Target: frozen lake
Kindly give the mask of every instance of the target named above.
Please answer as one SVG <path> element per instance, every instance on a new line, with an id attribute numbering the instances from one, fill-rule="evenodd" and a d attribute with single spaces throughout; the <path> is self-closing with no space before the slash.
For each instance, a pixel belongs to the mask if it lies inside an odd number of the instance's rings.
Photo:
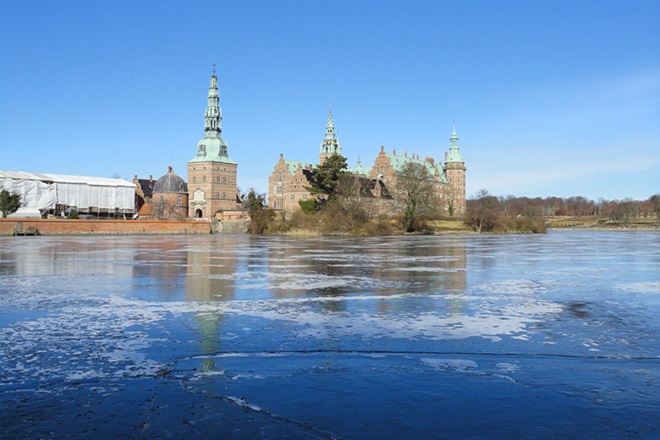
<path id="1" fill-rule="evenodd" d="M 0 438 L 376 438 L 519 439 L 576 438 L 660 438 L 660 232 L 568 232 L 533 235 L 314 238 L 260 237 L 245 235 L 134 237 L 0 237 Z"/>

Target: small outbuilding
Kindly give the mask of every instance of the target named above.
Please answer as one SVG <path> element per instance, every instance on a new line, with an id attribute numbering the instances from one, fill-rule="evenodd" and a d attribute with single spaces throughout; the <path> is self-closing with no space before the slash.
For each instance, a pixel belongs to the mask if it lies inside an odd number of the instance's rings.
<path id="1" fill-rule="evenodd" d="M 175 174 L 171 166 L 168 166 L 168 172 L 157 180 L 153 187 L 152 204 L 152 217 L 158 219 L 176 219 L 178 220 L 187 218 L 188 214 L 188 185 L 181 177 Z"/>

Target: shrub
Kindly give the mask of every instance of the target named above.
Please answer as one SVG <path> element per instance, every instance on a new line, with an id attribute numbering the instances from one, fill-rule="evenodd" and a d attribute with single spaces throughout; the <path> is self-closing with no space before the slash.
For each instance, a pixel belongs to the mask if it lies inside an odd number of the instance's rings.
<path id="1" fill-rule="evenodd" d="M 302 200 L 298 201 L 298 203 L 300 207 L 302 212 L 306 214 L 312 214 L 316 212 L 318 208 L 316 199 L 311 198 L 313 199 L 306 200 Z"/>
<path id="2" fill-rule="evenodd" d="M 544 221 L 540 218 L 524 216 L 519 217 L 507 217 L 501 218 L 494 228 L 493 227 L 494 232 L 509 232 L 532 233 L 547 233 L 547 226 Z"/>

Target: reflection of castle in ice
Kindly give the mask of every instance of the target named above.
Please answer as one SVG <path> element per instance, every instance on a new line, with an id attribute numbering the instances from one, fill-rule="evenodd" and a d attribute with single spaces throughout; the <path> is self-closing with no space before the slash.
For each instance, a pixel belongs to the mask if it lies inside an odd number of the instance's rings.
<path id="1" fill-rule="evenodd" d="M 330 239 L 282 240 L 281 246 L 268 246 L 268 268 L 271 294 L 277 298 L 301 298 L 308 294 L 321 296 L 329 299 L 320 303 L 320 307 L 324 307 L 331 311 L 338 311 L 350 306 L 348 302 L 341 302 L 342 298 L 356 295 L 385 297 L 376 303 L 378 308 L 395 310 L 398 302 L 390 297 L 409 294 L 455 292 L 448 301 L 452 302 L 463 293 L 466 286 L 466 246 L 463 238 L 456 237 L 443 243 L 424 244 L 423 237 L 409 237 L 403 240 L 399 236 L 396 243 L 390 243 L 387 237 L 361 239 L 358 246 L 353 239 Z M 462 306 L 460 301 L 450 306 L 455 312 Z M 412 299 L 408 298 L 401 303 L 404 308 L 408 308 Z M 336 298 L 339 302 L 331 302 L 329 298 Z M 417 301 L 425 302 L 423 295 Z"/>

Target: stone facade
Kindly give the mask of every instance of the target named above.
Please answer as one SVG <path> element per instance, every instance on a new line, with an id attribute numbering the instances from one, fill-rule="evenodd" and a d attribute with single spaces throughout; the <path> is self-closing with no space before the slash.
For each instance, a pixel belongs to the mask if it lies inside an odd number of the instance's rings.
<path id="1" fill-rule="evenodd" d="M 188 180 L 190 191 L 189 216 L 197 218 L 213 218 L 218 211 L 236 209 L 237 199 L 237 164 L 210 161 L 202 162 L 188 163 Z"/>
<path id="2" fill-rule="evenodd" d="M 305 189 L 309 184 L 309 177 L 314 167 L 310 164 L 292 161 L 285 161 L 282 154 L 273 172 L 269 178 L 269 206 L 274 209 L 279 210 L 293 211 L 300 208 L 298 202 L 308 200 L 314 197 Z"/>

